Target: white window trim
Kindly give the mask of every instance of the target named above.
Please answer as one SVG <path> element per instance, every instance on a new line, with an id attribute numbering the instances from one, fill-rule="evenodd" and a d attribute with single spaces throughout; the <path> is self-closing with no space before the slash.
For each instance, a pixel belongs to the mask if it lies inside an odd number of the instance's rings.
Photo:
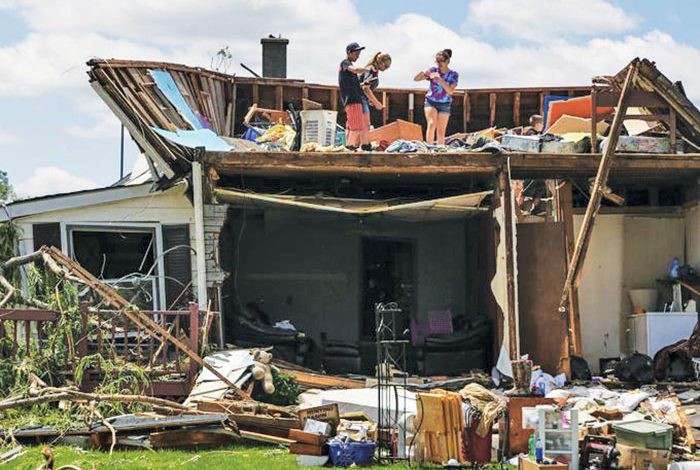
<path id="1" fill-rule="evenodd" d="M 157 281 L 157 305 L 155 306 L 157 310 L 163 310 L 168 309 L 166 305 L 164 268 L 162 224 L 158 223 L 137 223 L 131 222 L 127 224 L 119 224 L 112 222 L 73 222 L 69 223 L 61 222 L 61 240 L 65 255 L 73 258 L 73 231 L 118 232 L 138 232 L 151 231 L 155 236 L 155 253 L 156 265 L 155 274 Z"/>

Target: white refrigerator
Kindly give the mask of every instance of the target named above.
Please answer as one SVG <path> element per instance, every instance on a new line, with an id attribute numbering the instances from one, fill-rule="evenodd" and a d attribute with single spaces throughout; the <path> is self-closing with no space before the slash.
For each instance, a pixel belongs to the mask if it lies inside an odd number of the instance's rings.
<path id="1" fill-rule="evenodd" d="M 629 322 L 631 352 L 637 352 L 645 354 L 653 358 L 659 350 L 680 340 L 689 338 L 698 320 L 698 313 L 694 312 L 647 312 L 643 314 L 628 315 Z"/>

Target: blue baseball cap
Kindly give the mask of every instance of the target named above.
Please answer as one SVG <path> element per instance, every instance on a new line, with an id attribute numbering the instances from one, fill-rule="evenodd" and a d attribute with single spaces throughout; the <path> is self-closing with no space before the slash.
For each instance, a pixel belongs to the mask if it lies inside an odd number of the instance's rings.
<path id="1" fill-rule="evenodd" d="M 355 51 L 360 51 L 365 49 L 365 47 L 361 46 L 356 42 L 352 42 L 346 46 L 346 53 L 352 52 Z"/>

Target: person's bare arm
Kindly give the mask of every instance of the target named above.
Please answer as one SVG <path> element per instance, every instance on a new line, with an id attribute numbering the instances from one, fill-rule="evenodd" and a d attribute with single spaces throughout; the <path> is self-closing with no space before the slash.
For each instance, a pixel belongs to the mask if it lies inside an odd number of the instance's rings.
<path id="1" fill-rule="evenodd" d="M 425 73 L 424 71 L 421 71 L 417 73 L 414 78 L 414 81 L 420 81 L 425 80 L 428 78 Z"/>
<path id="2" fill-rule="evenodd" d="M 375 108 L 381 111 L 384 107 L 382 103 L 377 99 L 372 90 L 368 85 L 364 85 L 362 88 L 371 105 Z"/>
<path id="3" fill-rule="evenodd" d="M 371 69 L 364 67 L 348 66 L 346 69 L 352 73 L 359 74 L 357 75 L 363 74 L 369 71 Z"/>

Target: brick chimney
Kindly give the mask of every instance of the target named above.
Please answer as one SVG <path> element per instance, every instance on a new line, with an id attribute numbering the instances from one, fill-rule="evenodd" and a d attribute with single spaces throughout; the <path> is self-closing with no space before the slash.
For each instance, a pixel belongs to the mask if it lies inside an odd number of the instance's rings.
<path id="1" fill-rule="evenodd" d="M 261 38 L 262 50 L 262 73 L 263 77 L 276 78 L 287 78 L 287 45 L 290 40 L 280 37 L 275 37 L 271 35 L 267 38 Z"/>

